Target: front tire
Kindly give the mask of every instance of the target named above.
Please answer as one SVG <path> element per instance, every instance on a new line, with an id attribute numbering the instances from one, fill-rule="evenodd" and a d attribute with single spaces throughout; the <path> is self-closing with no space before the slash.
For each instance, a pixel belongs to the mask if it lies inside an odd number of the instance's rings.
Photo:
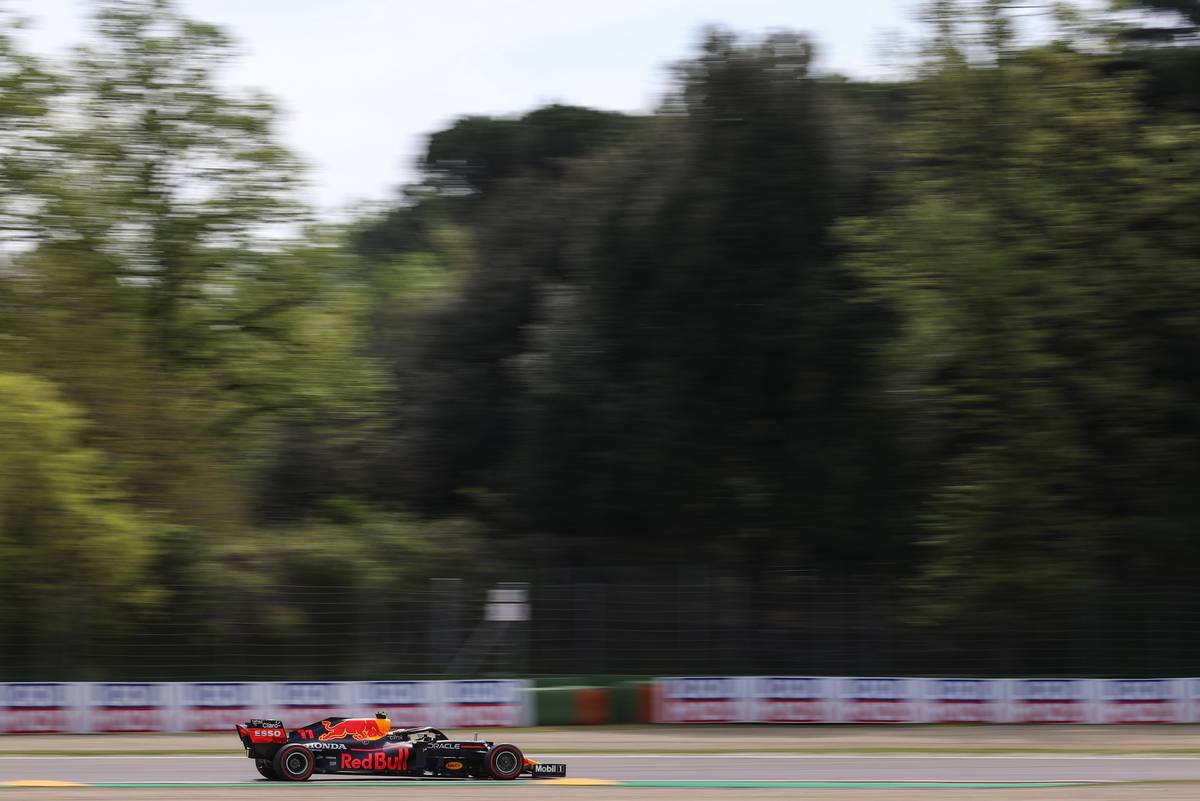
<path id="1" fill-rule="evenodd" d="M 488 753 L 487 762 L 488 771 L 494 779 L 503 780 L 517 779 L 524 767 L 524 758 L 522 753 L 514 744 L 500 744 L 493 747 Z"/>
<path id="2" fill-rule="evenodd" d="M 265 778 L 269 780 L 275 781 L 279 780 L 279 776 L 275 771 L 271 761 L 263 759 L 255 759 L 255 765 L 258 772 Z"/>
<path id="3" fill-rule="evenodd" d="M 299 745 L 289 745 L 280 749 L 275 755 L 272 766 L 279 779 L 290 781 L 304 781 L 310 778 L 313 771 L 315 762 L 313 755 L 307 748 Z"/>

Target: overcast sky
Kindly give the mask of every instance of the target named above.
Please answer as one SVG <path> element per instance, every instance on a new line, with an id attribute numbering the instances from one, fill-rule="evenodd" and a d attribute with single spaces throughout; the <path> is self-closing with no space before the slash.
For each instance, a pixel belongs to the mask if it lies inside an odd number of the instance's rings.
<path id="1" fill-rule="evenodd" d="M 464 113 L 509 114 L 554 101 L 641 112 L 652 108 L 666 85 L 667 65 L 693 52 L 702 26 L 715 23 L 753 34 L 784 27 L 811 33 L 819 45 L 821 70 L 874 78 L 889 71 L 883 45 L 894 31 L 911 31 L 916 0 L 183 0 L 182 7 L 192 16 L 224 26 L 240 43 L 243 53 L 230 77 L 235 84 L 263 89 L 277 99 L 284 112 L 283 136 L 311 165 L 312 201 L 329 212 L 355 201 L 385 199 L 415 174 L 412 165 L 426 135 Z M 90 0 L 10 0 L 12 6 L 35 23 L 27 43 L 43 55 L 61 55 L 85 36 Z"/>

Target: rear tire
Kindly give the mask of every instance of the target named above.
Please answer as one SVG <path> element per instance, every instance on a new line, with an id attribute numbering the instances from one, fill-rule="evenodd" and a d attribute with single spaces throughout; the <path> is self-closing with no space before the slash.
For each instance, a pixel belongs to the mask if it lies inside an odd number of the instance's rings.
<path id="1" fill-rule="evenodd" d="M 505 743 L 494 746 L 488 753 L 487 762 L 488 771 L 494 779 L 503 780 L 509 780 L 516 779 L 524 768 L 524 758 L 522 752 L 514 745 Z"/>
<path id="2" fill-rule="evenodd" d="M 279 779 L 290 781 L 306 781 L 311 775 L 314 768 L 315 762 L 312 752 L 300 745 L 287 745 L 279 750 L 275 755 L 272 766 Z"/>
<path id="3" fill-rule="evenodd" d="M 258 772 L 265 778 L 269 780 L 275 781 L 279 780 L 279 776 L 275 771 L 271 761 L 263 759 L 255 759 L 255 765 Z"/>

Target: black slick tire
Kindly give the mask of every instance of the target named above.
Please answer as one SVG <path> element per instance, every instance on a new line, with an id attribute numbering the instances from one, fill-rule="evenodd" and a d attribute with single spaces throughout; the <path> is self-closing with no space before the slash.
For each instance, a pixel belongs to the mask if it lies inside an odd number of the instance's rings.
<path id="1" fill-rule="evenodd" d="M 487 767 L 492 778 L 500 780 L 509 780 L 516 779 L 521 773 L 524 768 L 524 757 L 519 748 L 511 744 L 503 743 L 495 746 L 489 751 L 487 758 Z"/>
<path id="2" fill-rule="evenodd" d="M 258 772 L 265 778 L 269 780 L 279 780 L 279 776 L 275 771 L 271 761 L 264 759 L 255 759 L 255 765 Z"/>
<path id="3" fill-rule="evenodd" d="M 273 760 L 272 767 L 280 780 L 291 781 L 304 781 L 310 778 L 313 771 L 315 762 L 313 755 L 308 749 L 302 746 L 293 744 L 284 746 L 276 754 Z"/>

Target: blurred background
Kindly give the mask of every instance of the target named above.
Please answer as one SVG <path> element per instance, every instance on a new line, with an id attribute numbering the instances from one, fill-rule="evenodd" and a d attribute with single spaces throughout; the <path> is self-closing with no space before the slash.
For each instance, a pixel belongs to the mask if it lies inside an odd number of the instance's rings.
<path id="1" fill-rule="evenodd" d="M 237 37 L 167 0 L 109 0 L 92 5 L 78 49 L 44 56 L 12 14 L 0 23 L 0 680 L 361 679 L 395 676 L 729 674 L 1151 676 L 1194 674 L 1200 645 L 1200 215 L 1200 0 L 1130 0 L 1114 4 L 944 0 L 911 7 L 883 70 L 840 74 L 822 65 L 820 38 L 803 32 L 704 28 L 644 82 L 655 102 L 639 113 L 560 102 L 500 110 L 465 107 L 418 143 L 396 141 L 410 178 L 386 200 L 330 211 L 287 142 L 289 119 L 263 93 L 230 85 Z M 342 148 L 354 151 L 359 120 L 335 118 Z M 526 604 L 518 614 L 494 614 L 497 588 Z M 412 79 L 436 95 L 438 73 Z"/>

